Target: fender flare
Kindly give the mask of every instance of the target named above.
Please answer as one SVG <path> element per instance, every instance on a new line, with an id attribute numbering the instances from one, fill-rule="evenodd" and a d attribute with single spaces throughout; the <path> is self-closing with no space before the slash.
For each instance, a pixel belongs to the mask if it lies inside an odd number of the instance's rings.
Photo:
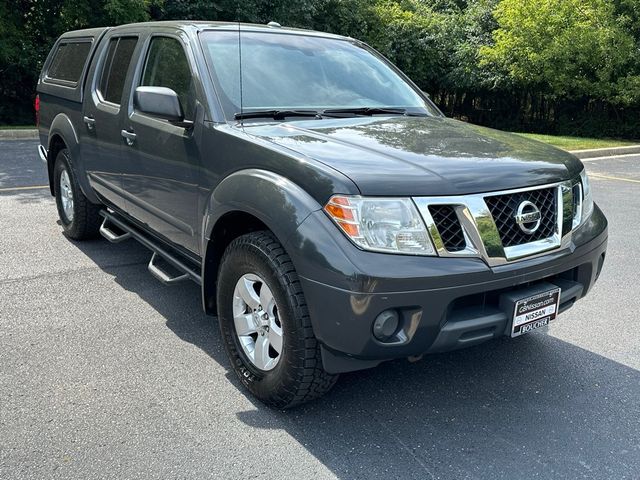
<path id="1" fill-rule="evenodd" d="M 296 231 L 299 225 L 313 212 L 323 208 L 316 200 L 298 185 L 288 178 L 274 172 L 260 169 L 245 169 L 234 173 L 227 177 L 214 189 L 205 207 L 203 216 L 201 252 L 203 256 L 202 267 L 202 291 L 203 305 L 208 313 L 212 313 L 212 305 L 210 297 L 215 291 L 220 252 L 212 245 L 215 241 L 213 233 L 219 221 L 231 213 L 244 213 L 253 216 L 269 228 L 285 247 L 288 240 Z"/>
<path id="2" fill-rule="evenodd" d="M 256 169 L 247 169 L 233 173 L 222 181 L 213 191 L 205 208 L 203 220 L 203 230 L 202 247 L 204 252 L 217 221 L 229 212 L 238 211 L 251 214 L 267 225 L 283 244 L 309 214 L 323 207 L 303 189 L 288 178 L 268 170 Z"/>
<path id="3" fill-rule="evenodd" d="M 48 141 L 48 153 L 47 162 L 50 186 L 53 194 L 53 172 L 57 151 L 52 148 L 52 142 L 55 137 L 60 137 L 66 146 L 70 153 L 71 164 L 77 180 L 84 195 L 93 203 L 100 203 L 89 184 L 80 153 L 80 143 L 78 135 L 71 119 L 65 113 L 59 113 L 52 122 L 49 130 Z"/>

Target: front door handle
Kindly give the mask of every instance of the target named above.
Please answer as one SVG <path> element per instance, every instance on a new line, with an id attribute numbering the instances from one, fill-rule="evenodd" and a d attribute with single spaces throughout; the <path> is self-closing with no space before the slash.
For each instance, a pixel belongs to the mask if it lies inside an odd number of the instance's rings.
<path id="1" fill-rule="evenodd" d="M 93 130 L 95 127 L 95 120 L 93 117 L 85 116 L 84 115 L 83 120 L 89 130 Z"/>
<path id="2" fill-rule="evenodd" d="M 136 138 L 136 134 L 130 131 L 126 130 L 122 129 L 124 130 L 121 130 L 121 136 L 125 139 L 126 143 L 128 146 L 132 146 L 134 143 Z"/>

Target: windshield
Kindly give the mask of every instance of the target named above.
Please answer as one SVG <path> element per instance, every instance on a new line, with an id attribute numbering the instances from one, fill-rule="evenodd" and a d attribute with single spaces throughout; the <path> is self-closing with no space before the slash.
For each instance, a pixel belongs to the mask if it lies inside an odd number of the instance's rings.
<path id="1" fill-rule="evenodd" d="M 207 31 L 201 34 L 203 49 L 227 118 L 232 120 L 240 111 L 240 85 L 242 85 L 242 108 L 244 112 L 259 110 L 314 110 L 321 111 L 327 109 L 398 108 L 406 111 L 438 115 L 437 109 L 424 100 L 415 90 L 382 59 L 363 46 L 351 41 L 311 36 L 261 32 L 241 32 L 242 83 L 240 77 L 239 35 L 237 31 Z"/>

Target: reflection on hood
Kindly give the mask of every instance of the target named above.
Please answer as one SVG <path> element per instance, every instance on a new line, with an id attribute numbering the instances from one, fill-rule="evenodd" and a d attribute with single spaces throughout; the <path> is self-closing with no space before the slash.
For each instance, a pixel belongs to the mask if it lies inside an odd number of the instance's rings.
<path id="1" fill-rule="evenodd" d="M 431 117 L 378 116 L 340 119 L 306 120 L 280 124 L 244 125 L 245 132 L 265 139 L 326 164 L 350 177 L 365 195 L 450 195 L 500 190 L 552 183 L 575 177 L 582 168 L 580 162 L 568 153 L 539 142 L 516 135 L 445 118 Z"/>

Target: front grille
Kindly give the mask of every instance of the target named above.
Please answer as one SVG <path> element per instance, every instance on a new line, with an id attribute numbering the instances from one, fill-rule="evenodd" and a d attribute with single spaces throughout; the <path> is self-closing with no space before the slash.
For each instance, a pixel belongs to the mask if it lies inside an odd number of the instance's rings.
<path id="1" fill-rule="evenodd" d="M 429 210 L 442 240 L 446 250 L 450 252 L 458 252 L 466 249 L 466 242 L 460 222 L 453 206 L 449 205 L 430 205 Z"/>
<path id="2" fill-rule="evenodd" d="M 518 246 L 535 241 L 549 238 L 555 233 L 557 224 L 557 188 L 544 188 L 546 189 L 533 190 L 507 194 L 485 197 L 485 201 L 493 217 L 504 247 Z M 524 201 L 529 201 L 537 206 L 541 214 L 541 222 L 539 228 L 532 234 L 525 233 L 520 228 L 515 219 L 518 207 Z"/>

